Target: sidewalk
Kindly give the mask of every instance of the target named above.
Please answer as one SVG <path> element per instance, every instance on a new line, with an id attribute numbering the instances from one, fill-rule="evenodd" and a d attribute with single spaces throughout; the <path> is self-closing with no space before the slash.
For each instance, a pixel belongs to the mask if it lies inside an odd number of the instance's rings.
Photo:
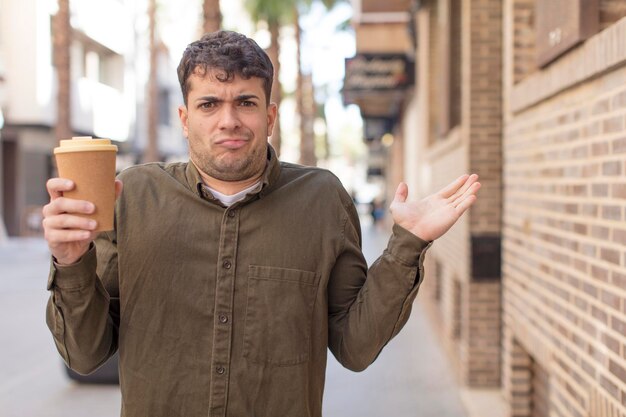
<path id="1" fill-rule="evenodd" d="M 40 239 L 11 239 L 0 246 L 0 331 L 6 338 L 0 345 L 0 416 L 5 417 L 75 417 L 88 415 L 92 417 L 112 417 L 120 415 L 120 394 L 117 386 L 100 386 L 80 385 L 68 379 L 45 323 L 45 307 L 48 294 L 45 288 L 49 261 L 46 244 Z M 465 417 L 456 385 L 420 306 L 416 302 L 411 318 L 401 333 L 389 343 L 375 363 L 362 373 L 354 373 L 341 367 L 329 353 L 324 404 L 324 417 Z M 380 229 L 371 227 L 365 218 L 363 226 L 364 251 L 370 264 L 382 252 L 386 245 L 388 234 Z"/>
<path id="2" fill-rule="evenodd" d="M 434 334 L 420 305 L 416 302 L 409 320 L 402 331 L 387 345 L 374 363 L 362 373 L 355 373 L 342 368 L 329 352 L 324 400 L 324 417 L 466 417 L 455 381 Z M 386 246 L 389 233 L 371 225 L 365 218 L 362 225 L 363 233 L 363 250 L 369 265 L 382 253 Z"/>
<path id="3" fill-rule="evenodd" d="M 79 385 L 69 380 L 65 375 L 65 371 L 45 322 L 45 309 L 48 296 L 46 282 L 49 266 L 49 256 L 46 244 L 42 239 L 26 238 L 22 239 L 10 239 L 0 245 L 0 332 L 3 336 L 3 341 L 0 345 L 0 416 L 5 417 L 93 417 L 114 417 L 120 414 L 120 394 L 117 386 L 101 386 Z"/>

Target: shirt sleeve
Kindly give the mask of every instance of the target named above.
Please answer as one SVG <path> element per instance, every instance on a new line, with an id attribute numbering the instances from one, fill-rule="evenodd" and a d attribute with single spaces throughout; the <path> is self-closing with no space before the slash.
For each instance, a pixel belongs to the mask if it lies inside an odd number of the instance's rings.
<path id="1" fill-rule="evenodd" d="M 46 320 L 58 350 L 68 367 L 81 374 L 92 373 L 117 351 L 117 340 L 119 324 L 119 300 L 116 287 L 117 279 L 117 259 L 114 240 L 111 233 L 101 233 L 96 241 L 96 245 L 92 245 L 86 254 L 76 264 L 65 266 L 59 265 L 52 259 L 48 283 L 50 294 L 46 312 Z"/>
<path id="2" fill-rule="evenodd" d="M 393 225 L 393 233 L 383 254 L 367 269 L 361 250 L 360 226 L 355 210 L 347 216 L 344 228 L 344 246 L 337 260 L 330 277 L 328 293 L 329 305 L 329 349 L 344 367 L 356 371 L 364 370 L 375 360 L 383 348 L 402 328 L 408 320 L 413 302 L 423 278 L 423 261 L 426 251 L 432 243 L 424 241 L 398 225 Z"/>

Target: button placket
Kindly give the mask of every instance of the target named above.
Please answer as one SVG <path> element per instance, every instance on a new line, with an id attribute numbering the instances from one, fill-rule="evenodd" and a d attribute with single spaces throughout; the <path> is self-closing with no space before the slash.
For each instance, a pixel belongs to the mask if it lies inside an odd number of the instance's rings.
<path id="1" fill-rule="evenodd" d="M 239 217 L 236 210 L 227 209 L 223 216 L 220 231 L 216 281 L 213 316 L 214 320 L 212 359 L 213 374 L 209 404 L 212 415 L 223 417 L 228 395 L 229 381 L 229 369 L 232 351 L 232 326 L 230 322 L 233 315 L 233 300 L 236 268 L 235 259 L 237 259 L 238 221 Z"/>

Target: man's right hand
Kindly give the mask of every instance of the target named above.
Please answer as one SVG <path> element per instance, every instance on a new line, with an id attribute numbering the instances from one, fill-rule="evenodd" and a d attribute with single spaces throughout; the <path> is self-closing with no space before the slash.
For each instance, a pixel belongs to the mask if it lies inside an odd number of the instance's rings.
<path id="1" fill-rule="evenodd" d="M 76 186 L 71 180 L 60 178 L 51 178 L 46 185 L 50 198 L 50 203 L 43 207 L 43 225 L 45 238 L 48 243 L 49 249 L 59 265 L 70 265 L 77 262 L 87 251 L 98 233 L 93 231 L 97 226 L 96 221 L 81 217 L 76 214 L 91 214 L 95 208 L 91 202 L 66 198 L 62 196 L 64 192 L 70 191 Z M 116 199 L 121 193 L 123 185 L 121 181 L 115 180 Z"/>

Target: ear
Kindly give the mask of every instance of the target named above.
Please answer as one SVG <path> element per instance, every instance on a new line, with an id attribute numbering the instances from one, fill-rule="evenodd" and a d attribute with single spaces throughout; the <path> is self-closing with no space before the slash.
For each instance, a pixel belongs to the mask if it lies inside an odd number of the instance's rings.
<path id="1" fill-rule="evenodd" d="M 268 105 L 267 110 L 267 133 L 268 137 L 271 136 L 274 128 L 275 122 L 276 124 L 278 109 L 276 103 L 273 103 L 273 102 Z"/>
<path id="2" fill-rule="evenodd" d="M 188 110 L 186 106 L 182 105 L 178 107 L 178 110 L 179 116 L 182 126 L 184 135 L 188 138 Z"/>

